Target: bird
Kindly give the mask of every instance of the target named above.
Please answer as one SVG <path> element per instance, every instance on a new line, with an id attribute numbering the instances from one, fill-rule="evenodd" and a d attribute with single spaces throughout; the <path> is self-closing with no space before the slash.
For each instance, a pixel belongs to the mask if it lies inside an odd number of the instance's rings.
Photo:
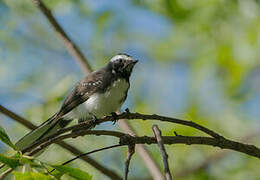
<path id="1" fill-rule="evenodd" d="M 107 64 L 102 68 L 89 74 L 79 82 L 75 85 L 73 89 L 63 102 L 59 110 L 51 117 L 34 130 L 33 130 L 20 139 L 15 145 L 21 151 L 22 151 L 31 145 L 36 141 L 51 135 L 58 130 L 67 126 L 72 120 L 77 119 L 79 123 L 85 121 L 94 120 L 105 116 L 110 115 L 120 109 L 122 105 L 126 100 L 130 84 L 129 80 L 133 69 L 135 65 L 138 61 L 131 56 L 125 53 L 119 53 L 111 58 Z"/>

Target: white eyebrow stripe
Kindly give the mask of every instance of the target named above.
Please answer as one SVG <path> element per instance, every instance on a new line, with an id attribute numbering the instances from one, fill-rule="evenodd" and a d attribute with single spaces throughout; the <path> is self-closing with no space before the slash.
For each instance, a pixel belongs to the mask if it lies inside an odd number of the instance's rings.
<path id="1" fill-rule="evenodd" d="M 122 55 L 117 55 L 112 58 L 111 58 L 110 62 L 113 62 L 119 59 L 133 60 L 132 59 L 132 57 L 130 56 L 125 55 L 121 54 Z"/>

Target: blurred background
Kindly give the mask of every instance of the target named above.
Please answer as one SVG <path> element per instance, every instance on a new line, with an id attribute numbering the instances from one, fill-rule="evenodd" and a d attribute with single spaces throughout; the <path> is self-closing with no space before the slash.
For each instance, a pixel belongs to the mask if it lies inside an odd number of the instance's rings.
<path id="1" fill-rule="evenodd" d="M 248 142 L 260 146 L 260 0 L 149 0 L 113 0 L 66 0 L 60 1 L 44 0 L 64 29 L 85 54 L 94 70 L 104 66 L 113 55 L 120 52 L 125 52 L 140 60 L 131 77 L 131 86 L 127 100 L 123 107 L 134 111 L 152 114 L 156 113 L 168 116 L 192 120 L 218 132 L 230 139 L 239 140 L 247 138 Z M 21 115 L 35 124 L 40 124 L 57 111 L 65 95 L 70 91 L 72 86 L 84 76 L 75 60 L 69 55 L 63 44 L 57 37 L 46 19 L 34 5 L 31 0 L 0 0 L 0 104 Z M 253 180 L 260 179 L 260 163 L 259 159 L 235 152 L 228 151 L 227 155 L 215 159 L 199 170 L 188 172 L 192 168 L 198 166 L 210 157 L 214 157 L 222 150 L 213 147 L 201 146 L 174 145 L 166 146 L 169 156 L 170 168 L 176 179 L 241 179 Z M 203 135 L 199 132 L 187 127 L 173 124 L 135 120 L 131 121 L 131 125 L 139 135 L 154 135 L 151 128 L 154 123 L 158 124 L 164 135 L 173 135 L 174 131 L 182 135 Z M 103 152 L 97 153 L 91 156 L 97 161 L 122 175 L 127 148 L 124 147 Z M 109 137 L 105 138 L 88 136 L 67 141 L 85 152 L 117 143 L 117 139 Z M 1 124 L 14 142 L 27 133 L 28 129 L 14 121 L 0 114 Z M 137 152 L 131 161 L 129 179 L 151 179 L 150 175 Z M 57 146 L 53 145 L 39 157 L 46 162 L 61 163 L 73 156 Z M 70 165 L 79 167 L 93 175 L 93 179 L 109 179 L 81 160 L 77 160 Z M 148 150 L 163 172 L 163 166 L 160 152 L 156 145 L 149 145 Z M 111 123 L 98 125 L 97 129 L 119 130 L 118 126 Z M 9 154 L 10 150 L 4 144 L 0 143 L 0 153 Z"/>

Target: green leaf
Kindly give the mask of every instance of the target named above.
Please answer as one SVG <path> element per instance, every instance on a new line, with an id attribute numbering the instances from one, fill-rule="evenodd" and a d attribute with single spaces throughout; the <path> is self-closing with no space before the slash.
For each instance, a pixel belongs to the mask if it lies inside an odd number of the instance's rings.
<path id="1" fill-rule="evenodd" d="M 34 159 L 33 158 L 28 156 L 24 156 L 20 153 L 19 152 L 14 155 L 15 156 L 9 157 L 5 156 L 1 154 L 0 155 L 0 162 L 1 162 L 12 168 L 16 168 L 18 166 L 25 165 L 23 164 L 28 164 L 33 167 L 40 167 L 42 166 L 35 162 L 34 163 Z"/>
<path id="2" fill-rule="evenodd" d="M 18 159 L 20 164 L 22 165 L 27 164 L 28 164 L 32 167 L 41 167 L 41 165 L 35 162 L 33 157 L 29 156 L 23 155 L 22 154 L 18 152 L 19 153 L 17 153 L 12 157 Z"/>
<path id="3" fill-rule="evenodd" d="M 51 173 L 55 178 L 59 180 L 60 178 L 61 180 L 61 178 L 64 174 L 59 171 L 55 170 L 55 171 Z"/>
<path id="4" fill-rule="evenodd" d="M 48 176 L 44 174 L 36 172 L 27 172 L 23 173 L 19 172 L 14 172 L 15 180 L 51 180 L 55 179 L 50 176 Z"/>
<path id="5" fill-rule="evenodd" d="M 83 171 L 77 168 L 73 168 L 65 166 L 59 165 L 52 165 L 52 167 L 64 174 L 66 174 L 79 180 L 91 180 L 92 178 L 92 176 L 86 172 Z"/>
<path id="6" fill-rule="evenodd" d="M 0 162 L 1 162 L 12 168 L 14 168 L 20 165 L 21 165 L 19 159 L 20 158 L 11 157 L 7 157 L 1 154 L 0 155 Z"/>
<path id="7" fill-rule="evenodd" d="M 0 140 L 14 149 L 14 150 L 18 150 L 18 149 L 11 141 L 9 137 L 6 133 L 4 129 L 0 126 Z"/>

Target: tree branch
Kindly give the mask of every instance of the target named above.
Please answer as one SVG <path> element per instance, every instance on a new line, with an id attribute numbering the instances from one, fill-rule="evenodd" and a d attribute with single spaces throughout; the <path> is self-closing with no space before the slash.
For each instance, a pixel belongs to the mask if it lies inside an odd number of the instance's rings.
<path id="1" fill-rule="evenodd" d="M 129 167 L 132 155 L 135 153 L 135 144 L 131 144 L 129 145 L 128 146 L 128 151 L 127 158 L 125 163 L 125 167 L 124 180 L 127 180 L 128 178 Z"/>
<path id="2" fill-rule="evenodd" d="M 172 176 L 169 169 L 168 156 L 168 155 L 165 149 L 163 140 L 161 136 L 161 132 L 157 125 L 153 125 L 152 128 L 159 147 L 162 155 L 164 167 L 164 171 L 166 179 L 167 180 L 172 180 Z"/>
<path id="3" fill-rule="evenodd" d="M 0 106 L 0 112 L 3 114 L 16 121 L 30 129 L 36 129 L 37 127 L 37 126 L 33 124 L 29 121 L 20 116 L 6 108 L 1 105 Z"/>
<path id="4" fill-rule="evenodd" d="M 104 135 L 116 137 L 120 138 L 121 137 L 125 135 L 124 133 L 114 131 L 110 131 L 90 130 L 81 130 L 79 131 L 74 131 L 70 133 L 64 134 L 66 135 L 61 135 L 58 133 L 54 136 L 52 135 L 45 138 L 41 139 L 27 148 L 22 151 L 22 153 L 25 153 L 31 156 L 37 153 L 51 144 L 58 142 L 64 139 L 73 138 L 75 138 L 79 136 L 92 135 L 101 136 L 99 135 Z M 74 127 L 76 126 L 71 126 Z"/>
<path id="5" fill-rule="evenodd" d="M 65 32 L 63 29 L 54 17 L 52 13 L 41 0 L 33 0 L 33 1 L 35 4 L 37 6 L 47 19 L 60 39 L 62 40 L 67 50 L 71 55 L 71 56 L 75 58 L 79 64 L 82 71 L 86 74 L 90 73 L 92 70 L 92 69 L 87 60 L 76 44 L 75 44 Z"/>
<path id="6" fill-rule="evenodd" d="M 152 175 L 153 179 L 160 180 L 164 180 L 164 178 L 158 166 L 153 159 L 147 150 L 144 144 L 137 144 L 136 147 L 136 149 L 150 173 Z M 128 120 L 123 119 L 118 122 L 119 127 L 127 134 L 130 134 L 134 136 L 138 136 L 137 135 L 131 127 L 127 121 Z"/>
<path id="7" fill-rule="evenodd" d="M 53 136 L 53 135 L 47 137 L 41 140 L 29 147 L 26 151 L 30 156 L 40 151 L 48 146 L 53 143 L 69 138 L 75 138 L 79 136 L 90 135 L 104 135 L 116 137 L 120 139 L 120 145 L 139 144 L 153 144 L 158 143 L 154 137 L 142 136 L 144 137 L 134 137 L 124 133 L 113 131 L 109 131 L 91 130 L 83 129 L 80 131 L 73 131 L 70 133 L 63 135 L 57 135 Z M 239 142 L 234 141 L 224 138 L 218 139 L 210 137 L 185 136 L 163 136 L 162 139 L 165 144 L 184 144 L 191 145 L 195 144 L 215 146 L 224 149 L 228 149 L 236 151 L 250 155 L 255 157 L 260 158 L 260 149 L 253 145 L 244 144 Z M 71 126 L 76 129 L 77 124 L 76 126 Z"/>
<path id="8" fill-rule="evenodd" d="M 49 136 L 45 138 L 41 139 L 22 151 L 22 152 L 26 152 L 30 151 L 37 146 L 43 142 L 47 141 L 52 138 L 55 137 L 59 136 L 59 135 L 67 132 L 73 130 L 79 132 L 80 130 L 89 129 L 89 128 L 97 125 L 104 122 L 126 119 L 130 120 L 131 119 L 135 119 L 148 120 L 146 119 L 153 120 L 159 120 L 159 121 L 175 123 L 180 124 L 187 126 L 192 127 L 206 133 L 206 134 L 210 135 L 215 138 L 221 140 L 221 139 L 225 140 L 225 138 L 217 133 L 209 129 L 191 121 L 188 121 L 174 118 L 157 115 L 155 114 L 151 115 L 136 113 L 124 112 L 120 114 L 115 116 L 107 116 L 101 119 L 97 119 L 95 122 L 91 121 L 86 121 L 70 127 L 57 130 L 56 132 Z"/>
<path id="9" fill-rule="evenodd" d="M 190 167 L 186 167 L 182 170 L 178 171 L 180 172 L 175 173 L 175 177 L 177 178 L 185 177 L 195 173 L 210 166 L 210 164 L 215 163 L 222 160 L 225 157 L 230 153 L 232 153 L 229 151 L 220 151 L 222 152 L 214 153 L 214 154 L 209 156 L 206 158 L 201 162 L 196 165 L 194 165 Z M 245 143 L 252 139 L 257 137 L 260 136 L 260 130 L 257 131 L 252 133 L 251 133 L 241 138 L 240 137 L 240 141 Z"/>
<path id="10" fill-rule="evenodd" d="M 12 168 L 8 168 L 7 170 L 3 172 L 0 176 L 0 180 L 4 180 L 6 176 L 9 176 L 7 175 L 13 171 L 13 169 Z"/>
<path id="11" fill-rule="evenodd" d="M 79 158 L 92 166 L 104 174 L 112 179 L 118 180 L 122 180 L 122 178 L 117 174 L 113 171 L 105 167 L 93 159 L 87 156 L 83 156 Z M 28 128 L 32 130 L 37 128 L 37 126 L 36 126 L 29 121 L 27 120 L 15 113 L 0 105 L 0 112 L 12 119 L 18 122 Z M 69 144 L 65 142 L 61 141 L 56 143 L 71 153 L 76 156 L 80 154 L 83 154 L 83 152 Z"/>
<path id="12" fill-rule="evenodd" d="M 187 126 L 192 127 L 201 131 L 215 138 L 220 139 L 224 138 L 224 137 L 213 131 L 203 126 L 191 121 L 183 120 L 175 118 L 168 117 L 154 114 L 152 115 L 137 113 L 124 112 L 115 116 L 106 116 L 105 118 L 99 119 L 97 120 L 95 124 L 91 121 L 81 123 L 75 126 L 79 127 L 76 129 L 82 129 L 90 127 L 94 125 L 98 125 L 99 124 L 105 122 L 119 120 L 126 119 L 131 120 L 135 119 L 148 120 L 157 120 L 165 122 L 176 123 L 174 124 L 179 124 Z M 61 132 L 71 130 L 72 127 L 68 128 L 66 128 L 61 130 Z"/>

